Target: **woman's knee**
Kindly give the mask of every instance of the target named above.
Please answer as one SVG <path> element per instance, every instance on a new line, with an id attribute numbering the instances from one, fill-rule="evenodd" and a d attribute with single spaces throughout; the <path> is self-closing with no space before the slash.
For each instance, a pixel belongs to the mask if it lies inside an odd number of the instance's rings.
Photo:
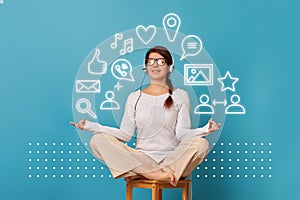
<path id="1" fill-rule="evenodd" d="M 102 140 L 103 142 L 105 138 L 103 137 L 105 137 L 103 133 L 97 133 L 99 134 L 95 134 L 91 137 L 90 142 L 90 146 L 92 147 L 102 142 Z"/>
<path id="2" fill-rule="evenodd" d="M 194 143 L 196 144 L 195 146 L 197 147 L 199 152 L 199 156 L 203 157 L 202 156 L 204 155 L 205 156 L 208 154 L 210 147 L 208 140 L 204 138 L 200 137 L 195 137 L 194 139 Z"/>
<path id="3" fill-rule="evenodd" d="M 103 160 L 103 158 L 101 154 L 101 149 L 99 148 L 103 145 L 101 145 L 101 140 L 102 142 L 104 138 L 103 135 L 105 134 L 100 133 L 98 134 L 94 134 L 90 140 L 90 146 L 94 156 L 95 156 L 101 160 Z"/>
<path id="4" fill-rule="evenodd" d="M 111 148 L 112 146 L 116 146 L 116 142 L 117 143 L 121 142 L 113 136 L 105 133 L 96 133 L 98 134 L 94 134 L 90 140 L 90 144 L 91 148 L 97 147 L 98 149 L 103 147 L 104 148 Z"/>

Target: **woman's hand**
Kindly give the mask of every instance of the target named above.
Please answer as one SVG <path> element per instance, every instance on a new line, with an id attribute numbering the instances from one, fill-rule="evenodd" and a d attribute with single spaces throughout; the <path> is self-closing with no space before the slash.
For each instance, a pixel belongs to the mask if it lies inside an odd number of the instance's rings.
<path id="1" fill-rule="evenodd" d="M 83 119 L 78 123 L 76 124 L 75 122 L 71 122 L 69 123 L 79 129 L 83 130 L 84 128 L 85 122 L 86 124 L 86 119 L 85 118 Z"/>
<path id="2" fill-rule="evenodd" d="M 218 123 L 218 124 L 211 118 L 209 121 L 209 126 L 208 133 L 211 133 L 215 131 L 219 130 L 219 129 L 221 125 L 221 123 Z"/>

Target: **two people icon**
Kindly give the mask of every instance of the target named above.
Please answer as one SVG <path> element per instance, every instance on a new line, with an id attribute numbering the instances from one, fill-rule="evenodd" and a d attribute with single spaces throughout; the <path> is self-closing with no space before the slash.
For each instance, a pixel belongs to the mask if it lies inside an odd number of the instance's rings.
<path id="1" fill-rule="evenodd" d="M 204 94 L 199 97 L 200 104 L 196 106 L 194 110 L 194 114 L 214 114 L 215 112 L 214 107 L 208 104 L 209 100 L 210 100 L 208 95 Z M 245 114 L 246 112 L 245 107 L 239 104 L 240 100 L 240 99 L 239 95 L 235 94 L 233 95 L 232 95 L 230 99 L 231 103 L 230 105 L 226 107 L 225 112 L 225 114 Z M 225 99 L 223 102 L 217 102 L 214 100 L 213 104 L 220 103 L 224 104 L 225 107 L 227 103 Z"/>

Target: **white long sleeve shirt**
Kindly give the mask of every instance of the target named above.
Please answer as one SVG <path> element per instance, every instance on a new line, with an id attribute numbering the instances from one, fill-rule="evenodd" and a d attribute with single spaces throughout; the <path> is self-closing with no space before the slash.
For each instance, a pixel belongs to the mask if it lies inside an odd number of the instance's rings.
<path id="1" fill-rule="evenodd" d="M 181 140 L 198 136 L 206 136 L 208 133 L 208 124 L 201 128 L 191 129 L 190 114 L 190 103 L 188 93 L 181 89 L 178 88 L 173 91 L 172 98 L 174 103 L 170 109 L 165 109 L 163 106 L 165 101 L 169 95 L 168 93 L 156 96 L 151 95 L 138 91 L 131 93 L 128 98 L 125 107 L 125 109 L 121 123 L 120 128 L 116 128 L 102 125 L 97 123 L 86 121 L 84 129 L 96 134 L 97 133 L 104 133 L 112 135 L 121 140 L 127 142 L 130 140 L 136 130 L 136 149 L 142 151 L 153 159 L 159 162 L 169 153 L 174 150 Z"/>

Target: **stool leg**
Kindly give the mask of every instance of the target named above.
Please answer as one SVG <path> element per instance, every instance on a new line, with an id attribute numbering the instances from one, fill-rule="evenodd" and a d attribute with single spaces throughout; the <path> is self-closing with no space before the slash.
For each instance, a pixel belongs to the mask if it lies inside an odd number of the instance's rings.
<path id="1" fill-rule="evenodd" d="M 126 186 L 126 200 L 132 200 L 132 186 L 131 185 L 127 183 Z"/>
<path id="2" fill-rule="evenodd" d="M 187 183 L 185 183 L 183 188 L 182 189 L 182 200 L 188 200 L 189 194 L 189 184 Z"/>
<path id="3" fill-rule="evenodd" d="M 160 190 L 159 185 L 154 183 L 153 185 L 152 183 L 152 200 L 161 200 L 160 194 Z"/>
<path id="4" fill-rule="evenodd" d="M 159 200 L 162 200 L 162 189 L 159 189 Z"/>

